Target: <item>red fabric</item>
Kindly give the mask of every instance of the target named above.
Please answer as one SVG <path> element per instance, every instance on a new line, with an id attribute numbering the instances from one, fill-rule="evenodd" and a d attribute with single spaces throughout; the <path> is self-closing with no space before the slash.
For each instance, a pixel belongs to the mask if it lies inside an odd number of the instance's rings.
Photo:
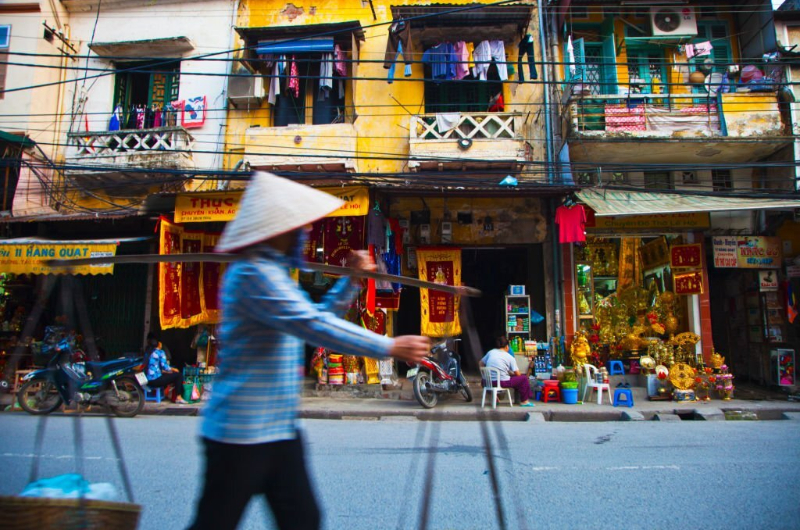
<path id="1" fill-rule="evenodd" d="M 366 309 L 371 314 L 375 314 L 376 302 L 376 284 L 375 280 L 370 278 L 367 282 Z M 368 250 L 373 262 L 374 262 L 375 251 L 375 247 L 372 243 L 368 246 Z"/>
<path id="2" fill-rule="evenodd" d="M 504 112 L 504 99 L 502 94 L 499 94 L 497 100 L 493 102 L 490 101 L 490 105 L 487 112 Z"/>
<path id="3" fill-rule="evenodd" d="M 404 229 L 400 226 L 399 219 L 393 218 L 387 218 L 390 228 L 393 233 L 394 240 L 395 244 L 395 253 L 402 255 L 404 250 L 403 243 L 403 237 Z"/>
<path id="4" fill-rule="evenodd" d="M 559 226 L 559 239 L 560 243 L 565 243 L 584 242 L 586 238 L 585 234 L 586 214 L 583 206 L 578 204 L 571 207 L 561 206 L 556 209 L 556 214 L 555 221 Z"/>

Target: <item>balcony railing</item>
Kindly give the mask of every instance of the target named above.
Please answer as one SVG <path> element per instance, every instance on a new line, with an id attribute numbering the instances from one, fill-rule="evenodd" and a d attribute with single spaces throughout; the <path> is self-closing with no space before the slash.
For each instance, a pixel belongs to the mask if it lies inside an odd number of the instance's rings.
<path id="1" fill-rule="evenodd" d="M 151 129 L 106 131 L 82 133 L 69 133 L 71 148 L 70 157 L 85 159 L 108 157 L 116 157 L 127 154 L 138 154 L 166 152 L 186 152 L 191 151 L 194 139 L 183 127 L 163 127 Z"/>
<path id="2" fill-rule="evenodd" d="M 448 117 L 454 118 L 457 113 L 440 115 L 432 114 L 416 115 L 411 117 L 410 140 L 457 140 L 461 139 L 480 140 L 515 139 L 517 135 L 517 121 L 521 116 L 516 113 L 490 113 L 461 113 L 456 120 L 448 121 Z"/>
<path id="3" fill-rule="evenodd" d="M 638 94 L 622 97 L 615 95 L 590 95 L 573 97 L 570 101 L 570 115 L 573 135 L 584 137 L 612 137 L 693 138 L 725 137 L 736 138 L 759 136 L 779 136 L 783 134 L 783 124 L 775 93 L 723 94 L 720 105 L 716 97 L 711 98 L 690 94 Z"/>

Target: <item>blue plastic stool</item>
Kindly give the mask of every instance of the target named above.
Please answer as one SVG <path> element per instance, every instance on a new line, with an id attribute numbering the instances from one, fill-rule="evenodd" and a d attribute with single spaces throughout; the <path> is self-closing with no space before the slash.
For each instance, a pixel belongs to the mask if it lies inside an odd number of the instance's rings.
<path id="1" fill-rule="evenodd" d="M 607 368 L 608 366 L 609 375 L 623 375 L 625 374 L 623 365 L 622 361 L 618 360 L 609 360 Z"/>
<path id="2" fill-rule="evenodd" d="M 145 394 L 145 401 L 153 401 L 157 403 L 161 403 L 162 397 L 162 391 L 161 387 L 153 388 L 148 387 L 144 388 Z"/>
<path id="3" fill-rule="evenodd" d="M 614 393 L 613 406 L 616 407 L 622 405 L 626 405 L 630 408 L 634 407 L 634 402 L 631 389 L 629 388 L 617 388 Z M 619 399 L 624 396 L 627 399 Z"/>

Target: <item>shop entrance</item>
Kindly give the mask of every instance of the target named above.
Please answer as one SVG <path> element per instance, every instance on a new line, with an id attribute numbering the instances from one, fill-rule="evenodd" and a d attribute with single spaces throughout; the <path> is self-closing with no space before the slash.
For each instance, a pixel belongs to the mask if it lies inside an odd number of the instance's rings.
<path id="1" fill-rule="evenodd" d="M 462 284 L 481 289 L 483 297 L 470 299 L 476 332 L 480 342 L 476 349 L 482 354 L 494 347 L 496 337 L 505 333 L 505 298 L 509 285 L 525 285 L 527 293 L 531 295 L 531 306 L 541 314 L 545 315 L 544 274 L 542 255 L 542 244 L 516 247 L 492 248 L 466 248 L 462 250 Z M 419 334 L 420 328 L 419 289 L 403 289 L 400 310 L 397 316 L 397 334 Z M 464 369 L 471 374 L 478 374 L 477 362 L 469 356 L 470 346 L 464 333 L 459 350 L 462 354 Z M 546 338 L 546 329 L 543 323 L 531 328 L 531 337 L 540 340 Z"/>

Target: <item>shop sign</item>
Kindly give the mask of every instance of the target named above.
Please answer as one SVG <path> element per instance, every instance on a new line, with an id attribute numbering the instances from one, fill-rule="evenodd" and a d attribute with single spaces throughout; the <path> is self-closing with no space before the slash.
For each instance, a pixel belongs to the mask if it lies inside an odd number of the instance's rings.
<path id="1" fill-rule="evenodd" d="M 761 292 L 778 291 L 778 281 L 777 272 L 771 270 L 769 271 L 759 271 L 759 289 Z"/>
<path id="2" fill-rule="evenodd" d="M 239 208 L 242 192 L 226 192 L 224 193 L 208 193 L 180 194 L 176 197 L 175 212 L 175 223 L 228 221 L 234 218 Z M 369 212 L 369 188 L 363 187 L 346 186 L 347 187 L 317 188 L 337 197 L 346 203 L 341 207 L 326 217 L 363 216 Z"/>
<path id="3" fill-rule="evenodd" d="M 461 331 L 459 319 L 459 297 L 452 294 L 428 289 L 420 289 L 421 313 L 421 334 L 426 336 L 439 337 L 459 335 Z M 461 285 L 461 249 L 449 247 L 430 247 L 417 249 L 418 270 L 419 278 L 426 281 L 449 285 Z"/>
<path id="4" fill-rule="evenodd" d="M 5 272 L 19 274 L 69 274 L 84 275 L 113 274 L 113 264 L 105 264 L 83 265 L 70 269 L 62 268 L 54 269 L 44 265 L 45 261 L 53 259 L 68 259 L 110 257 L 116 254 L 117 243 L 88 243 L 73 242 L 67 243 L 31 242 L 30 243 L 0 244 L 0 272 Z"/>
<path id="5" fill-rule="evenodd" d="M 640 247 L 639 251 L 644 269 L 646 270 L 669 263 L 670 258 L 666 239 L 663 235 Z"/>
<path id="6" fill-rule="evenodd" d="M 238 210 L 242 192 L 234 193 L 214 193 L 180 194 L 176 197 L 175 212 L 175 223 L 222 221 L 228 221 L 234 218 Z"/>
<path id="7" fill-rule="evenodd" d="M 701 242 L 696 244 L 674 245 L 670 248 L 670 266 L 674 269 L 686 269 L 684 268 L 698 269 L 702 267 L 702 253 L 703 251 Z"/>
<path id="8" fill-rule="evenodd" d="M 688 295 L 703 294 L 703 274 L 699 271 L 690 272 L 674 275 L 674 293 L 680 295 Z"/>
<path id="9" fill-rule="evenodd" d="M 670 228 L 677 229 L 704 229 L 710 227 L 710 218 L 707 212 L 681 213 L 640 215 L 620 216 L 589 216 L 586 226 L 590 228 L 603 229 L 666 229 Z"/>
<path id="10" fill-rule="evenodd" d="M 786 270 L 786 274 L 788 278 L 800 278 L 800 265 L 787 265 Z"/>
<path id="11" fill-rule="evenodd" d="M 713 238 L 714 265 L 718 268 L 745 268 L 768 269 L 780 268 L 782 264 L 781 240 L 776 237 L 750 236 L 721 236 Z"/>

